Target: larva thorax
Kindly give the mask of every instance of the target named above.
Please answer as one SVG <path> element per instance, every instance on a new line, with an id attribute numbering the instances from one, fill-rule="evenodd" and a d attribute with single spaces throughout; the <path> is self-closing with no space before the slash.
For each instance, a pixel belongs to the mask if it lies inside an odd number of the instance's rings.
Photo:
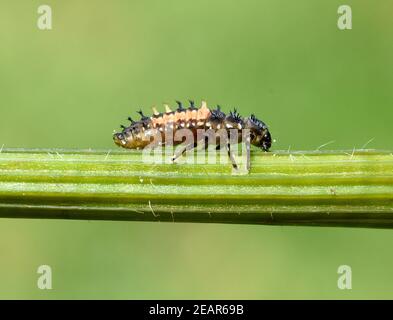
<path id="1" fill-rule="evenodd" d="M 127 127 L 122 126 L 123 130 L 113 135 L 114 142 L 119 146 L 130 149 L 140 149 L 150 144 L 158 136 L 165 142 L 168 135 L 175 136 L 177 130 L 189 130 L 196 140 L 198 130 L 208 130 L 221 131 L 225 130 L 229 133 L 230 130 L 237 130 L 240 132 L 246 128 L 249 132 L 249 143 L 259 147 L 267 152 L 271 145 L 271 137 L 267 126 L 253 115 L 247 118 L 242 118 L 239 113 L 235 110 L 226 115 L 222 112 L 219 106 L 215 109 L 209 109 L 205 101 L 202 101 L 201 107 L 196 108 L 193 101 L 190 101 L 190 108 L 184 108 L 181 102 L 177 101 L 178 107 L 173 111 L 165 104 L 165 112 L 159 113 L 156 108 L 153 108 L 153 115 L 150 117 L 145 116 L 141 111 L 137 112 L 141 115 L 140 121 L 133 121 L 130 117 L 131 124 Z M 181 140 L 174 140 L 172 144 L 178 144 L 184 142 Z M 240 134 L 238 142 L 242 141 L 244 135 Z"/>

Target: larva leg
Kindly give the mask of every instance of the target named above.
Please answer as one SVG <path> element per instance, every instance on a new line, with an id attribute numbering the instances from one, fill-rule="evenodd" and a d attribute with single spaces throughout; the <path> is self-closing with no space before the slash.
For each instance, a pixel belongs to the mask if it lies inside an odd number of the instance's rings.
<path id="1" fill-rule="evenodd" d="M 237 170 L 238 168 L 238 166 L 235 159 L 232 151 L 231 150 L 229 142 L 226 146 L 226 148 L 228 153 L 228 157 L 230 158 L 233 168 Z"/>
<path id="2" fill-rule="evenodd" d="M 174 154 L 172 158 L 172 162 L 173 162 L 183 155 L 185 152 L 194 149 L 196 146 L 197 148 L 198 143 L 196 141 L 195 143 L 191 143 L 182 147 L 183 148 L 178 149 Z"/>
<path id="3" fill-rule="evenodd" d="M 248 172 L 250 169 L 250 145 L 251 145 L 250 141 L 250 137 L 249 135 L 246 139 L 245 146 L 246 144 L 246 168 Z"/>

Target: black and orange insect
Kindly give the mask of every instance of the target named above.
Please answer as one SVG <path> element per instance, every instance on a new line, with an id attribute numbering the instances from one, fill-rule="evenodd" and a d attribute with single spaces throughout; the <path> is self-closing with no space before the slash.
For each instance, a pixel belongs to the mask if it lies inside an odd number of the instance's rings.
<path id="1" fill-rule="evenodd" d="M 243 119 L 236 110 L 225 115 L 218 105 L 216 109 L 209 109 L 203 100 L 200 108 L 195 107 L 195 103 L 191 100 L 189 108 L 184 108 L 181 102 L 176 101 L 178 105 L 175 111 L 171 110 L 168 105 L 165 105 L 165 113 L 160 113 L 153 107 L 153 115 L 149 117 L 144 115 L 142 111 L 138 112 L 142 118 L 138 121 L 134 121 L 129 117 L 128 119 L 131 123 L 128 127 L 122 126 L 122 131 L 113 135 L 114 142 L 119 146 L 130 149 L 141 149 L 150 144 L 154 136 L 158 134 L 165 140 L 165 136 L 169 134 L 173 135 L 178 130 L 183 129 L 190 130 L 194 139 L 176 152 L 173 156 L 172 161 L 174 161 L 188 150 L 190 150 L 202 144 L 206 149 L 209 144 L 215 144 L 218 151 L 221 147 L 225 147 L 233 167 L 237 170 L 238 166 L 231 150 L 231 144 L 244 142 L 246 146 L 247 156 L 247 171 L 250 167 L 250 145 L 256 146 L 267 152 L 271 146 L 272 141 L 270 133 L 266 124 L 252 115 Z M 228 138 L 230 131 L 235 131 L 239 133 L 235 141 L 225 138 L 224 143 L 217 137 L 214 139 L 207 139 L 206 135 L 201 138 L 197 133 L 198 130 L 207 130 L 215 132 L 224 132 Z M 184 140 L 174 141 L 173 145 L 184 143 Z M 243 131 L 248 131 L 247 135 L 242 134 Z"/>

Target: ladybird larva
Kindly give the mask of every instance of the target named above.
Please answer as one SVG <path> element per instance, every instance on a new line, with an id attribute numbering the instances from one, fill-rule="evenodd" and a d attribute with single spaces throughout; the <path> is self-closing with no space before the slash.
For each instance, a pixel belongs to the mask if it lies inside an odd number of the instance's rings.
<path id="1" fill-rule="evenodd" d="M 128 127 L 122 126 L 122 131 L 118 133 L 114 133 L 113 137 L 115 144 L 121 147 L 129 149 L 141 149 L 150 144 L 155 135 L 159 134 L 162 139 L 166 141 L 166 137 L 169 133 L 173 136 L 177 130 L 190 130 L 191 134 L 195 140 L 185 145 L 178 154 L 175 154 L 172 159 L 174 161 L 186 151 L 192 149 L 201 143 L 206 146 L 213 143 L 217 145 L 218 150 L 222 145 L 222 141 L 216 138 L 207 140 L 206 135 L 198 140 L 198 130 L 209 130 L 215 132 L 224 131 L 226 137 L 230 136 L 230 131 L 234 131 L 238 133 L 235 143 L 243 142 L 246 144 L 247 156 L 247 171 L 250 167 L 250 145 L 256 146 L 267 152 L 272 144 L 271 135 L 266 124 L 262 121 L 256 118 L 253 114 L 249 117 L 244 118 L 235 110 L 226 115 L 218 105 L 216 109 L 209 109 L 206 102 L 202 101 L 201 107 L 196 108 L 194 103 L 191 99 L 189 108 L 184 108 L 180 101 L 176 101 L 177 105 L 176 111 L 171 110 L 169 106 L 165 104 L 165 112 L 161 113 L 155 108 L 153 108 L 153 114 L 149 117 L 144 115 L 142 111 L 138 111 L 141 117 L 140 121 L 134 121 L 129 117 L 128 119 L 131 123 Z M 234 140 L 226 139 L 224 145 L 227 151 L 233 167 L 237 169 L 237 165 L 231 150 L 231 145 Z M 173 145 L 182 144 L 184 140 L 174 141 Z M 242 131 L 247 131 L 247 135 L 241 134 Z"/>

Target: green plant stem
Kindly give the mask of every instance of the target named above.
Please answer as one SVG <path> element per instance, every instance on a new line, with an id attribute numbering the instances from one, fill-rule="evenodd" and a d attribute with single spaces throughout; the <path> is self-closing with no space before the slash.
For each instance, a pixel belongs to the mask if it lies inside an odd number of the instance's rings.
<path id="1" fill-rule="evenodd" d="M 391 152 L 364 150 L 352 152 L 302 152 L 298 151 L 265 153 L 257 151 L 251 153 L 252 168 L 250 174 L 234 175 L 230 164 L 150 164 L 142 161 L 142 152 L 135 151 L 17 150 L 5 149 L 0 153 L 0 217 L 13 218 L 43 218 L 151 221 L 296 225 L 377 227 L 393 228 L 393 156 Z"/>

